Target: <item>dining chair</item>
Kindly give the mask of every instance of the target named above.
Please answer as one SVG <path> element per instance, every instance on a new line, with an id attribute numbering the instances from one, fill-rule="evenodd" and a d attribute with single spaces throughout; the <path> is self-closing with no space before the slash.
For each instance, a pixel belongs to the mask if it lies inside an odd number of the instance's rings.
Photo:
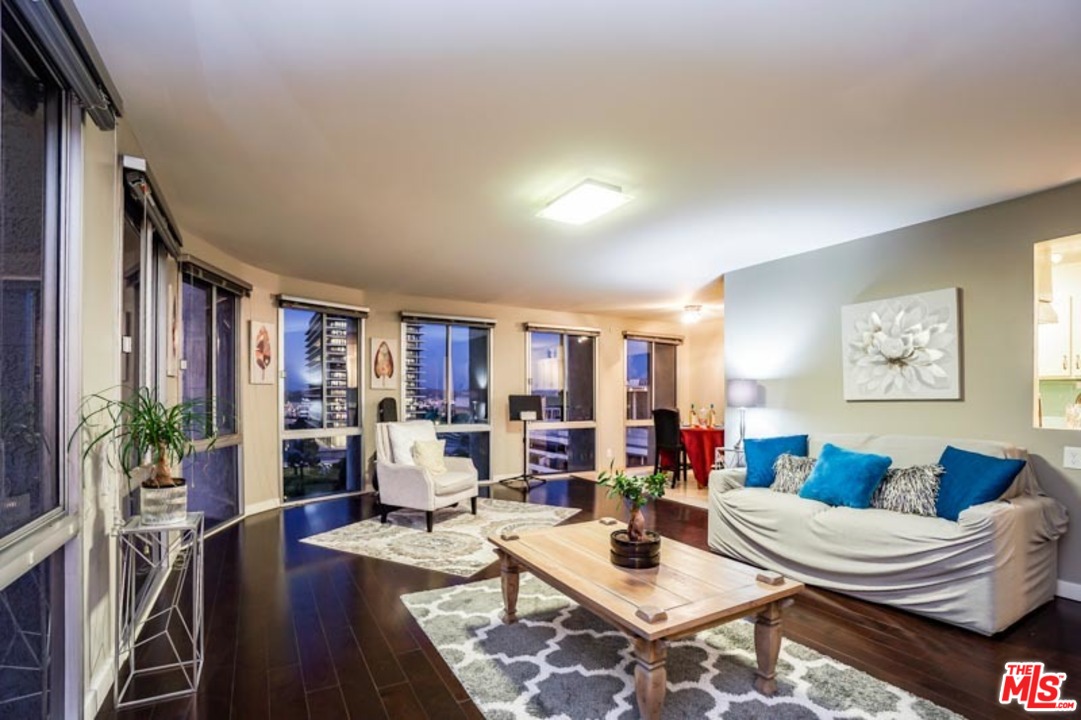
<path id="1" fill-rule="evenodd" d="M 672 486 L 674 488 L 682 471 L 682 481 L 687 482 L 687 472 L 688 464 L 686 451 L 681 438 L 679 414 L 678 410 L 667 408 L 656 408 L 652 411 L 654 424 L 655 446 L 655 458 L 654 473 L 665 471 L 673 471 Z"/>

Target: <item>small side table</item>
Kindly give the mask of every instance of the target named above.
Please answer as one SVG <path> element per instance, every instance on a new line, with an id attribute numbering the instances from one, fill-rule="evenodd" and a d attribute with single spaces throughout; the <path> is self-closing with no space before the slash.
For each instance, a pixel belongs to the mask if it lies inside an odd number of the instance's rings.
<path id="1" fill-rule="evenodd" d="M 183 522 L 169 525 L 143 525 L 140 515 L 132 517 L 117 533 L 118 567 L 117 636 L 115 660 L 114 707 L 118 709 L 194 694 L 198 688 L 204 657 L 203 565 L 204 513 L 188 513 Z M 148 584 L 137 588 L 136 578 L 139 567 L 149 567 Z"/>
<path id="2" fill-rule="evenodd" d="M 729 468 L 736 468 L 745 466 L 745 455 L 742 447 L 716 447 L 715 454 L 723 457 L 724 467 Z"/>

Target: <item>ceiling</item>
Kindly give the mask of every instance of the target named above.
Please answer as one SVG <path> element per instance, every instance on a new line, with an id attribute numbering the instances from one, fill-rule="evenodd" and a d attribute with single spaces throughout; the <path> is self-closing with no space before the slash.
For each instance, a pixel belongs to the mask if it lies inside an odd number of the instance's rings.
<path id="1" fill-rule="evenodd" d="M 246 261 L 280 273 L 363 288 L 536 307 L 650 314 L 710 299 L 721 275 L 740 267 L 912 224 L 1081 178 L 1081 4 L 1075 0 L 909 0 L 891 3 L 850 0 L 668 0 L 416 0 L 297 2 L 293 0 L 76 0 L 124 100 L 126 115 L 181 227 Z M 592 224 L 573 228 L 534 217 L 542 205 L 587 176 L 621 186 L 636 200 Z"/>

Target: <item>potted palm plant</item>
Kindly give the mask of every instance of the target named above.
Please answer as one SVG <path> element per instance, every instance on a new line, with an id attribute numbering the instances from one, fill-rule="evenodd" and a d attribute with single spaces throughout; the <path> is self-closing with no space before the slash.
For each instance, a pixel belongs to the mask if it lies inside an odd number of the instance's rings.
<path id="1" fill-rule="evenodd" d="M 129 481 L 137 474 L 142 477 L 139 498 L 139 513 L 145 525 L 167 524 L 182 521 L 187 514 L 187 484 L 185 479 L 172 475 L 172 469 L 195 451 L 193 437 L 203 435 L 211 448 L 215 442 L 213 415 L 210 402 L 206 399 L 185 400 L 171 405 L 162 402 L 152 390 L 142 386 L 129 398 L 117 399 L 99 393 L 87 397 L 83 404 L 79 422 L 69 444 L 69 448 L 77 435 L 85 432 L 88 438 L 82 453 L 84 461 L 99 446 L 106 447 L 110 466 L 118 467 Z"/>
<path id="2" fill-rule="evenodd" d="M 658 566 L 660 559 L 660 534 L 645 529 L 643 507 L 656 498 L 663 497 L 667 483 L 663 472 L 646 475 L 627 475 L 624 470 L 614 471 L 611 464 L 609 470 L 599 473 L 599 484 L 609 487 L 608 497 L 622 497 L 630 513 L 627 528 L 611 532 L 610 549 L 610 558 L 613 564 L 630 568 L 646 568 Z"/>

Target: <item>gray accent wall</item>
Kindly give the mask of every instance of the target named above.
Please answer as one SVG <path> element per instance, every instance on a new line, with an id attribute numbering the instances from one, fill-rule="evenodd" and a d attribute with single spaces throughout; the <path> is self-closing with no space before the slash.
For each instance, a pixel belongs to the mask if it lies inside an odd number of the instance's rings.
<path id="1" fill-rule="evenodd" d="M 748 410 L 748 437 L 794 432 L 873 432 L 980 438 L 1010 442 L 1028 448 L 1043 489 L 1068 507 L 1073 523 L 1081 523 L 1081 471 L 1062 468 L 1063 447 L 1081 444 L 1081 431 L 1034 429 L 1033 243 L 1081 232 L 1081 181 L 1054 189 L 894 231 L 732 272 L 725 277 L 725 373 L 728 378 L 755 377 L 765 386 L 765 406 Z M 889 402 L 845 402 L 842 394 L 841 305 L 949 287 L 961 287 L 963 400 L 957 401 Z M 1081 583 L 1081 525 L 1065 535 L 1060 546 L 1059 578 L 1067 583 Z M 1060 592 L 1076 596 L 1081 587 L 1060 584 Z M 727 419 L 730 428 L 738 426 L 738 415 L 730 408 Z"/>

